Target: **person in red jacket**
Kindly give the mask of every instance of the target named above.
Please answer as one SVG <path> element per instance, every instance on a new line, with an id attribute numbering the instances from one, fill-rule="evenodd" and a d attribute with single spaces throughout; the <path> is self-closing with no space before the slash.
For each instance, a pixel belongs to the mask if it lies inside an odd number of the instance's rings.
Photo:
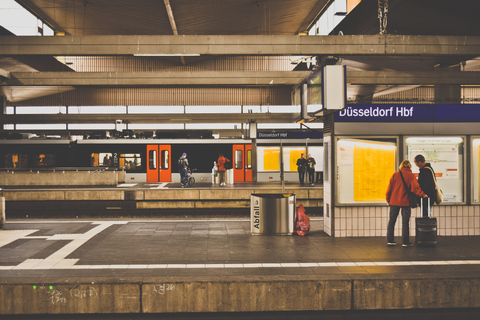
<path id="1" fill-rule="evenodd" d="M 391 177 L 386 194 L 386 200 L 390 207 L 389 214 L 389 221 L 387 229 L 387 242 L 389 246 L 394 246 L 397 244 L 394 240 L 394 229 L 397 218 L 401 208 L 402 218 L 402 246 L 407 247 L 411 247 L 412 245 L 409 240 L 409 225 L 411 213 L 411 209 L 408 197 L 408 192 L 402 180 L 400 173 L 401 172 L 404 178 L 406 184 L 415 195 L 425 198 L 427 196 L 421 189 L 417 180 L 411 170 L 412 165 L 409 160 L 403 160 L 399 167 L 400 171 L 395 172 Z"/>
<path id="2" fill-rule="evenodd" d="M 224 154 L 220 154 L 218 159 L 217 162 L 218 170 L 220 177 L 220 185 L 226 185 L 225 180 L 225 172 L 226 174 L 225 162 L 229 162 L 231 161 L 227 158 L 222 155 Z"/>

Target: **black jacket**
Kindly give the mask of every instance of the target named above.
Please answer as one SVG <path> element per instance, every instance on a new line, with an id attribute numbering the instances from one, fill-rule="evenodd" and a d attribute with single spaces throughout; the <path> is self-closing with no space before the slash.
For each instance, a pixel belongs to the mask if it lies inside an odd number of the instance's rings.
<path id="1" fill-rule="evenodd" d="M 423 192 L 428 195 L 428 197 L 432 199 L 434 202 L 436 199 L 436 194 L 435 181 L 433 176 L 434 174 L 433 168 L 431 167 L 430 163 L 426 163 L 426 164 L 423 168 L 419 170 L 418 182 Z M 433 170 L 433 174 L 432 176 L 432 172 Z"/>
<path id="2" fill-rule="evenodd" d="M 298 159 L 296 165 L 298 166 L 297 170 L 301 172 L 301 171 L 305 171 L 306 169 L 307 163 L 307 159 L 303 158 L 299 158 L 301 159 Z"/>

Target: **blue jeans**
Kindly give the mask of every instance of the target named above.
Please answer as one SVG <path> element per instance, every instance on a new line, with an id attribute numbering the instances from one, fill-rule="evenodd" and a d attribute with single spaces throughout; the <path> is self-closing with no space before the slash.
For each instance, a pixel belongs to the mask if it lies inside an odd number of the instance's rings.
<path id="1" fill-rule="evenodd" d="M 183 169 L 181 169 L 179 170 L 181 179 L 180 179 L 182 184 L 186 184 L 187 168 Z"/>
<path id="2" fill-rule="evenodd" d="M 402 218 L 402 241 L 404 244 L 409 243 L 409 225 L 411 213 L 411 207 L 408 206 L 406 207 L 395 206 L 391 205 L 390 208 L 390 214 L 389 212 L 390 218 L 388 223 L 387 234 L 387 242 L 389 243 L 394 242 L 394 229 L 397 218 L 401 208 Z"/>

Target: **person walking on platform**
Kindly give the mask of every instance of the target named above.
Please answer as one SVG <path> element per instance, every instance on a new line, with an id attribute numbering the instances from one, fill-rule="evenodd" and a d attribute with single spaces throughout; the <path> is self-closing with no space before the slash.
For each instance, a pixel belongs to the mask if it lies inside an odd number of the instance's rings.
<path id="1" fill-rule="evenodd" d="M 225 184 L 226 186 L 225 179 L 226 171 L 225 164 L 226 162 L 230 162 L 231 161 L 227 158 L 222 155 L 224 154 L 220 154 L 218 159 L 217 162 L 219 177 L 220 181 L 220 185 L 224 186 Z"/>
<path id="2" fill-rule="evenodd" d="M 411 170 L 411 164 L 409 160 L 403 160 L 399 167 L 399 171 L 395 172 L 392 176 L 390 180 L 386 194 L 386 200 L 389 205 L 389 220 L 387 230 L 387 244 L 390 246 L 394 246 L 397 244 L 394 240 L 394 229 L 396 221 L 401 209 L 402 217 L 402 246 L 407 247 L 413 246 L 412 245 L 409 240 L 409 225 L 411 213 L 411 209 L 408 196 L 409 192 L 405 187 L 406 183 L 411 192 L 420 197 L 428 197 L 420 188 L 420 186 Z M 405 182 L 405 184 L 402 179 L 402 175 Z"/>
<path id="3" fill-rule="evenodd" d="M 316 162 L 314 158 L 309 154 L 308 153 L 307 160 L 307 165 L 308 175 L 309 181 L 311 185 L 314 185 L 315 179 L 315 168 Z"/>
<path id="4" fill-rule="evenodd" d="M 422 217 L 429 217 L 429 211 L 433 205 L 436 200 L 436 186 L 434 178 L 435 173 L 429 162 L 427 163 L 423 155 L 417 155 L 414 159 L 415 163 L 419 169 L 418 182 L 423 192 L 427 195 L 430 200 L 426 198 L 421 199 L 423 208 Z"/>
<path id="5" fill-rule="evenodd" d="M 302 186 L 304 183 L 305 173 L 307 166 L 307 159 L 305 159 L 304 155 L 302 152 L 300 159 L 298 159 L 296 163 L 298 172 L 299 174 L 299 181 Z"/>
<path id="6" fill-rule="evenodd" d="M 182 187 L 186 187 L 187 182 L 186 180 L 188 167 L 189 165 L 186 152 L 185 154 L 184 152 L 181 157 L 178 160 L 178 167 L 180 175 L 180 181 L 182 185 Z"/>

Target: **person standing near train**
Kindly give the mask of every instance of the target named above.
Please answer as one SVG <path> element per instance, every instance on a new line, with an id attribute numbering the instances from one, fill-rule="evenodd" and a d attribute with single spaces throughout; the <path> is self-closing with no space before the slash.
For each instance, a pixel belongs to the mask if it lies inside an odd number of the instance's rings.
<path id="1" fill-rule="evenodd" d="M 311 185 L 314 185 L 315 179 L 315 168 L 316 162 L 314 158 L 309 154 L 308 153 L 307 160 L 307 169 L 309 181 Z"/>
<path id="2" fill-rule="evenodd" d="M 220 182 L 220 185 L 226 185 L 225 180 L 225 176 L 226 172 L 225 163 L 230 161 L 229 159 L 223 156 L 223 154 L 219 154 L 219 157 L 217 161 L 218 170 Z"/>
<path id="3" fill-rule="evenodd" d="M 180 175 L 180 181 L 182 185 L 182 187 L 186 187 L 187 182 L 186 180 L 189 163 L 188 164 L 187 154 L 185 153 L 183 153 L 181 157 L 178 160 L 178 167 Z"/>
<path id="4" fill-rule="evenodd" d="M 304 183 L 305 173 L 307 166 L 307 161 L 305 158 L 303 153 L 302 153 L 300 158 L 298 159 L 296 163 L 297 167 L 297 170 L 299 174 L 299 181 L 302 186 Z"/>

